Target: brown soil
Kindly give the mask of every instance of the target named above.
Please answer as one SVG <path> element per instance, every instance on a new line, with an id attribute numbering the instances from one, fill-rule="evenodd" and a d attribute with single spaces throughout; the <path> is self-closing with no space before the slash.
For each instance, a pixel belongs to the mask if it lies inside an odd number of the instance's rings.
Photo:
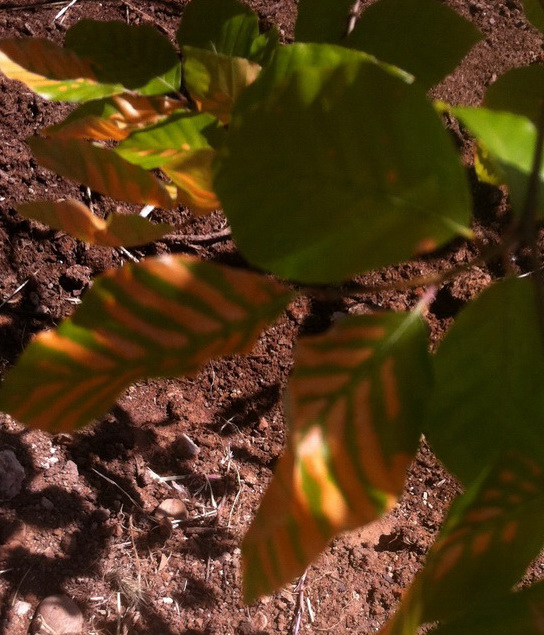
<path id="1" fill-rule="evenodd" d="M 249 357 L 210 362 L 196 378 L 141 382 L 127 391 L 104 420 L 77 434 L 55 436 L 22 427 L 5 415 L 0 415 L 0 449 L 11 448 L 27 471 L 22 493 L 0 507 L 0 632 L 12 635 L 26 634 L 34 608 L 46 595 L 63 592 L 73 597 L 85 614 L 86 633 L 187 634 L 253 634 L 302 632 L 375 633 L 396 607 L 404 587 L 413 579 L 458 487 L 423 446 L 409 473 L 405 496 L 392 514 L 374 526 L 338 538 L 310 568 L 304 581 L 246 608 L 240 596 L 240 542 L 268 482 L 285 439 L 280 399 L 290 367 L 293 342 L 297 334 L 323 330 L 336 310 L 367 311 L 377 306 L 402 311 L 415 305 L 417 292 L 382 294 L 338 305 L 300 300 L 263 336 Z M 107 212 L 114 203 L 61 179 L 36 164 L 23 140 L 41 127 L 58 121 L 69 107 L 43 101 L 20 84 L 0 78 L 0 304 L 25 282 L 25 286 L 0 308 L 0 372 L 12 365 L 34 333 L 55 325 L 74 309 L 91 278 L 108 267 L 121 265 L 125 256 L 116 250 L 90 247 L 17 216 L 14 203 L 44 197 L 75 196 L 92 203 L 96 212 Z M 478 104 L 487 85 L 507 69 L 541 60 L 542 39 L 523 18 L 519 1 L 453 0 L 447 3 L 474 22 L 487 37 L 434 94 L 453 103 Z M 58 21 L 54 17 L 69 1 L 30 4 L 29 0 L 4 0 L 0 10 L 0 37 L 45 36 L 61 42 L 66 29 L 84 17 L 126 20 L 134 24 L 153 23 L 173 38 L 184 2 L 162 0 L 114 1 L 80 0 Z M 182 210 L 176 213 L 154 212 L 154 219 L 174 221 L 179 228 L 180 240 L 156 243 L 132 252 L 137 257 L 169 251 L 194 254 L 222 262 L 242 264 L 234 246 L 229 240 L 186 241 L 183 234 L 205 235 L 226 225 L 221 213 L 199 220 Z M 428 315 L 433 344 L 438 341 L 462 305 L 502 272 L 499 265 L 477 269 L 440 289 Z M 476 230 L 481 241 L 493 241 L 509 214 L 502 191 L 474 183 Z M 471 258 L 475 248 L 458 240 L 452 250 L 369 277 L 376 282 L 434 271 Z M 252 1 L 264 24 L 277 24 L 286 42 L 292 36 L 296 0 Z M 152 512 L 162 500 L 180 496 L 186 503 L 190 518 L 174 528 L 155 522 Z M 453 131 L 469 162 L 468 141 L 460 130 Z M 188 435 L 200 449 L 192 458 L 181 433 Z M 526 579 L 541 578 L 544 563 L 536 562 Z M 155 475 L 176 476 L 177 480 L 157 481 Z"/>

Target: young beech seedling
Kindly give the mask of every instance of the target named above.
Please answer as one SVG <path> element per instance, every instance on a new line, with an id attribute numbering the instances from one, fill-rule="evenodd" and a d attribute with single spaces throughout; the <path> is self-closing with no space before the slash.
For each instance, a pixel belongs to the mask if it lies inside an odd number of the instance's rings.
<path id="1" fill-rule="evenodd" d="M 282 45 L 275 29 L 260 34 L 257 14 L 236 0 L 193 0 L 185 7 L 175 45 L 151 27 L 84 20 L 67 31 L 64 47 L 39 38 L 0 40 L 0 70 L 46 98 L 78 104 L 68 117 L 27 141 L 39 163 L 114 199 L 172 209 L 184 205 L 201 215 L 222 207 L 241 253 L 260 274 L 175 255 L 151 258 L 99 275 L 80 306 L 56 329 L 38 334 L 3 380 L 0 407 L 23 422 L 52 431 L 71 430 L 102 416 L 123 389 L 142 377 L 193 375 L 213 357 L 248 353 L 258 337 L 298 294 L 347 293 L 345 282 L 362 273 L 402 262 L 445 245 L 459 235 L 471 241 L 471 198 L 464 169 L 442 118 L 446 110 L 475 136 L 475 164 L 480 178 L 509 187 L 514 220 L 499 244 L 462 267 L 402 283 L 406 287 L 433 287 L 474 265 L 526 246 L 533 253 L 529 275 L 497 280 L 464 308 L 432 357 L 423 318 L 428 292 L 411 313 L 380 312 L 345 318 L 320 335 L 299 338 L 286 397 L 287 446 L 243 545 L 244 583 L 248 602 L 298 577 L 336 533 L 368 523 L 391 508 L 403 490 L 406 471 L 423 433 L 447 468 L 461 480 L 465 491 L 454 503 L 425 564 L 382 633 L 414 635 L 422 623 L 438 634 L 542 633 L 543 584 L 511 592 L 544 541 L 544 461 L 544 289 L 537 241 L 543 213 L 544 66 L 509 71 L 490 88 L 481 108 L 452 107 L 428 100 L 427 91 L 450 73 L 481 36 L 472 25 L 437 0 L 378 0 L 355 18 L 352 0 L 299 0 L 294 44 Z M 155 240 L 174 229 L 133 215 L 99 219 L 78 200 L 21 203 L 18 213 L 102 246 L 129 246 Z M 525 0 L 528 17 L 544 31 L 544 9 L 538 0 Z M 352 280 L 349 294 L 367 291 Z"/>

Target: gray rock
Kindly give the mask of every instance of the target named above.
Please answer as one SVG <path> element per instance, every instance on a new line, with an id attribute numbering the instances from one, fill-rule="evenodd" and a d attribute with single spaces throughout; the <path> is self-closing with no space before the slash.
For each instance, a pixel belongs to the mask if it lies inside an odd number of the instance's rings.
<path id="1" fill-rule="evenodd" d="M 16 457 L 12 450 L 7 449 L 0 451 L 0 500 L 9 500 L 20 493 L 25 475 L 24 469 Z"/>

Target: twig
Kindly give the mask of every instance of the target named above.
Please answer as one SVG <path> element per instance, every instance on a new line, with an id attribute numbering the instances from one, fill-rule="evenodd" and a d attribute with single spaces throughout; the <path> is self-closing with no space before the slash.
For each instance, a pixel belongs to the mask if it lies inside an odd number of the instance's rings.
<path id="1" fill-rule="evenodd" d="M 132 502 L 134 506 L 147 516 L 151 518 L 145 511 L 138 502 L 137 502 L 119 485 L 113 480 L 103 474 L 94 468 L 90 469 L 103 479 L 118 489 Z"/>
<path id="2" fill-rule="evenodd" d="M 137 258 L 130 252 L 124 247 L 119 247 L 118 250 L 119 252 L 130 260 L 134 263 L 139 263 L 139 259 Z"/>
<path id="3" fill-rule="evenodd" d="M 57 13 L 53 19 L 54 22 L 66 14 L 65 13 L 79 0 L 71 0 L 68 5 L 67 5 Z"/>
<path id="4" fill-rule="evenodd" d="M 174 234 L 169 234 L 161 238 L 161 240 L 168 240 L 192 243 L 211 243 L 229 239 L 231 236 L 231 231 L 230 227 L 226 227 L 216 232 L 201 235 L 195 234 L 182 235 Z"/>
<path id="5" fill-rule="evenodd" d="M 27 278 L 26 280 L 15 289 L 15 291 L 0 303 L 0 309 L 3 307 L 14 297 L 30 282 L 30 278 Z M 33 275 L 38 272 L 33 272 L 32 276 Z"/>
<path id="6" fill-rule="evenodd" d="M 305 605 L 304 594 L 304 588 L 307 572 L 307 568 L 299 579 L 295 588 L 297 596 L 295 612 L 290 627 L 290 635 L 298 635 L 300 628 Z"/>
<path id="7" fill-rule="evenodd" d="M 348 16 L 347 23 L 344 35 L 344 38 L 350 35 L 353 30 L 354 29 L 358 19 L 359 13 L 361 6 L 360 0 L 356 0 L 350 9 Z"/>
<path id="8" fill-rule="evenodd" d="M 8 11 L 29 10 L 43 8 L 53 7 L 63 5 L 65 4 L 65 0 L 55 0 L 49 1 L 35 3 L 31 4 L 21 5 L 8 4 L 3 7 L 0 7 L 0 11 Z"/>

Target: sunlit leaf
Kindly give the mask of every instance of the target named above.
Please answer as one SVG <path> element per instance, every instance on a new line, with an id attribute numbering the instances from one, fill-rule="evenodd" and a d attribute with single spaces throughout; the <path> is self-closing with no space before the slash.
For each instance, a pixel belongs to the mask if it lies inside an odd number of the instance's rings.
<path id="1" fill-rule="evenodd" d="M 237 103 L 226 140 L 216 166 L 215 188 L 229 219 L 237 246 L 251 263 L 286 278 L 306 282 L 337 282 L 359 272 L 392 264 L 433 249 L 459 234 L 471 235 L 467 226 L 471 210 L 466 176 L 450 138 L 420 85 L 410 83 L 355 51 L 327 45 L 298 45 L 279 49 L 271 63 Z M 312 59 L 313 64 L 301 68 L 293 50 L 299 50 L 302 58 Z"/>
<path id="2" fill-rule="evenodd" d="M 36 158 L 43 166 L 63 176 L 84 184 L 96 191 L 118 199 L 138 204 L 151 204 L 159 207 L 170 208 L 175 205 L 175 197 L 171 195 L 169 189 L 154 176 L 140 167 L 125 161 L 112 150 L 96 146 L 79 139 L 67 139 L 33 137 L 26 140 Z"/>
<path id="3" fill-rule="evenodd" d="M 346 40 L 346 46 L 353 47 L 374 55 L 379 59 L 397 66 L 413 74 L 422 85 L 429 88 L 438 83 L 454 70 L 468 52 L 482 37 L 479 31 L 467 20 L 463 18 L 448 6 L 434 0 L 378 0 L 366 9 L 352 32 Z"/>
<path id="4" fill-rule="evenodd" d="M 337 532 L 367 523 L 389 509 L 403 490 L 406 469 L 415 452 L 420 432 L 421 417 L 430 388 L 430 363 L 425 326 L 418 314 L 377 314 L 346 318 L 326 334 L 300 339 L 295 354 L 295 364 L 286 399 L 287 415 L 290 431 L 287 448 L 276 469 L 255 520 L 245 538 L 243 546 L 245 592 L 248 601 L 273 591 L 301 573 Z"/>
<path id="5" fill-rule="evenodd" d="M 469 131 L 475 136 L 493 161 L 498 164 L 501 172 L 496 172 L 496 176 L 502 176 L 502 182 L 509 187 L 510 199 L 514 211 L 520 214 L 524 208 L 526 198 L 529 176 L 532 170 L 533 158 L 537 135 L 536 126 L 528 118 L 508 112 L 492 110 L 484 108 L 454 107 L 452 111 Z M 537 212 L 540 217 L 544 217 L 544 164 L 540 170 L 540 183 Z"/>
<path id="6" fill-rule="evenodd" d="M 544 65 L 533 65 L 521 68 L 513 69 L 501 76 L 487 89 L 484 100 L 484 106 L 492 110 L 506 111 L 526 117 L 532 121 L 537 127 L 541 118 L 542 100 L 544 93 Z"/>
<path id="7" fill-rule="evenodd" d="M 444 622 L 457 619 L 465 613 L 477 610 L 487 602 L 493 602 L 496 611 L 498 599 L 503 597 L 521 577 L 532 559 L 537 556 L 544 542 L 544 473 L 540 464 L 517 452 L 505 451 L 493 468 L 476 481 L 468 491 L 454 502 L 440 535 L 428 554 L 425 566 L 405 595 L 398 612 L 380 633 L 380 635 L 416 635 L 418 624 L 437 621 Z M 509 633 L 525 633 L 530 631 L 515 629 Z"/>
<path id="8" fill-rule="evenodd" d="M 259 24 L 257 14 L 246 5 L 236 0 L 192 0 L 184 10 L 183 17 L 177 35 L 178 42 L 182 50 L 187 46 L 203 49 L 228 56 L 248 58 L 253 42 L 259 35 Z"/>
<path id="9" fill-rule="evenodd" d="M 233 104 L 242 93 L 257 77 L 261 69 L 259 65 L 245 58 L 232 57 L 189 46 L 184 46 L 184 81 L 189 92 L 201 111 L 211 113 L 224 123 L 228 123 Z"/>
<path id="10" fill-rule="evenodd" d="M 89 62 L 82 59 L 72 51 L 65 49 L 48 40 L 39 38 L 23 38 L 19 39 L 0 39 L 0 70 L 8 77 L 22 82 L 35 92 L 44 98 L 62 101 L 82 102 L 107 96 L 122 92 L 123 88 L 120 84 L 112 85 L 99 82 Z"/>
<path id="11" fill-rule="evenodd" d="M 213 189 L 212 164 L 216 155 L 215 149 L 207 148 L 186 152 L 161 168 L 163 172 L 167 175 L 178 188 L 178 201 L 197 214 L 206 214 L 222 207 Z"/>
<path id="12" fill-rule="evenodd" d="M 123 140 L 134 130 L 151 125 L 177 111 L 184 111 L 186 105 L 183 101 L 164 96 L 148 97 L 127 93 L 113 97 L 89 102 L 77 108 L 60 123 L 41 130 L 42 134 L 59 137 L 104 140 Z"/>
<path id="13" fill-rule="evenodd" d="M 526 18 L 538 29 L 544 34 L 544 0 L 522 0 L 523 7 Z"/>
<path id="14" fill-rule="evenodd" d="M 295 41 L 300 42 L 325 43 L 339 44 L 346 34 L 350 9 L 354 4 L 354 0 L 300 0 L 298 4 L 298 13 L 295 28 Z"/>
<path id="15" fill-rule="evenodd" d="M 532 586 L 520 591 L 503 596 L 484 606 L 479 606 L 465 617 L 432 631 L 432 635 L 512 635 L 516 633 L 527 635 L 541 635 L 544 631 L 544 582 L 540 582 Z"/>
<path id="16" fill-rule="evenodd" d="M 485 146 L 480 143 L 476 143 L 474 154 L 474 169 L 479 180 L 485 183 L 497 186 L 505 182 L 505 176 L 497 162 L 493 160 Z"/>
<path id="17" fill-rule="evenodd" d="M 119 392 L 142 377 L 194 375 L 203 364 L 216 357 L 248 352 L 265 326 L 277 317 L 291 297 L 291 293 L 283 286 L 262 276 L 184 257 L 162 256 L 108 271 L 97 279 L 72 317 L 64 321 L 57 329 L 39 334 L 26 349 L 17 363 L 6 375 L 0 393 L 0 408 L 24 423 L 52 431 L 72 430 L 104 414 L 113 404 Z"/>
<path id="18" fill-rule="evenodd" d="M 135 132 L 116 148 L 116 152 L 126 160 L 148 169 L 160 167 L 168 163 L 187 152 L 219 145 L 224 136 L 224 129 L 214 117 L 207 113 L 200 113 L 195 115 L 177 114 L 159 123 L 140 132 Z"/>
<path id="19" fill-rule="evenodd" d="M 544 464 L 544 438 L 541 425 L 544 420 L 544 392 L 541 387 L 544 374 L 544 347 L 533 283 L 530 278 L 511 278 L 493 285 L 461 311 L 434 356 L 436 383 L 429 413 L 426 434 L 432 446 L 446 466 L 467 485 L 479 475 L 479 470 L 493 462 L 498 455 L 506 449 L 517 449 L 540 464 Z"/>
<path id="20" fill-rule="evenodd" d="M 57 201 L 43 201 L 21 204 L 17 206 L 18 213 L 25 217 L 34 219 L 55 229 L 61 230 L 83 241 L 100 246 L 118 247 L 123 246 L 128 247 L 140 245 L 157 240 L 174 229 L 171 225 L 164 223 L 155 224 L 138 215 L 132 215 L 110 214 L 105 221 L 92 213 L 90 209 L 80 202 L 72 199 Z"/>
<path id="21" fill-rule="evenodd" d="M 181 79 L 181 65 L 176 51 L 167 38 L 150 25 L 128 25 L 120 21 L 105 21 L 81 20 L 67 31 L 64 45 L 81 57 L 88 60 L 100 81 L 108 83 L 119 83 L 142 94 L 151 95 L 166 93 L 179 90 Z"/>

